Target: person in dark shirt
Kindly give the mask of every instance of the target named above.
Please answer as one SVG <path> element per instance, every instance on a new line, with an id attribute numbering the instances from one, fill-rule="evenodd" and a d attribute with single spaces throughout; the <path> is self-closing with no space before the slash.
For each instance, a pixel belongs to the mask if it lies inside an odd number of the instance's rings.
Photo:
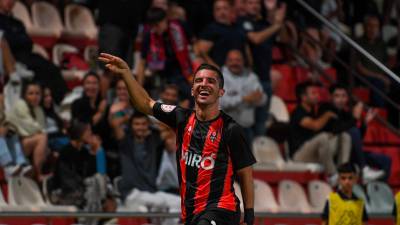
<path id="1" fill-rule="evenodd" d="M 192 62 L 189 53 L 189 47 L 191 38 L 191 34 L 181 21 L 175 20 L 168 20 L 166 11 L 159 8 L 150 8 L 147 14 L 147 22 L 151 28 L 144 34 L 141 52 L 141 58 L 138 65 L 137 74 L 138 80 L 140 84 L 144 85 L 144 77 L 145 69 L 148 68 L 158 76 L 165 83 L 172 83 L 178 85 L 182 96 L 186 98 L 190 98 L 190 84 L 192 72 Z"/>
<path id="2" fill-rule="evenodd" d="M 358 120 L 360 119 L 363 107 L 359 108 L 359 102 L 355 107 L 351 107 L 349 100 L 349 93 L 348 89 L 344 85 L 336 84 L 330 87 L 330 91 L 332 102 L 322 104 L 319 109 L 319 114 L 321 115 L 328 111 L 334 112 L 338 117 L 330 119 L 323 129 L 324 131 L 329 132 L 335 134 L 339 134 L 344 132 L 350 135 L 352 144 L 351 159 L 355 163 L 361 168 L 364 182 L 367 182 L 372 180 L 376 180 L 384 176 L 384 171 L 380 170 L 374 170 L 367 165 L 366 154 L 363 149 L 362 144 L 362 137 L 360 129 L 357 125 Z"/>
<path id="3" fill-rule="evenodd" d="M 254 73 L 258 75 L 259 79 L 264 91 L 267 95 L 269 100 L 272 96 L 272 92 L 270 80 L 270 72 L 272 61 L 272 45 L 274 41 L 274 37 L 281 28 L 282 27 L 286 11 L 286 5 L 283 5 L 279 8 L 275 10 L 273 21 L 269 22 L 268 19 L 264 18 L 261 13 L 262 13 L 261 0 L 246 0 L 245 2 L 246 16 L 239 18 L 239 26 L 246 34 L 246 35 L 252 55 Z M 267 102 L 256 108 L 255 115 L 254 133 L 256 136 L 265 135 L 266 129 L 265 122 L 267 119 L 267 114 L 269 103 Z"/>
<path id="4" fill-rule="evenodd" d="M 334 159 L 337 154 L 339 163 L 343 163 L 348 162 L 350 156 L 351 146 L 350 136 L 345 134 L 335 135 L 327 132 L 323 132 L 323 129 L 332 118 L 337 118 L 337 115 L 331 111 L 327 111 L 319 117 L 315 110 L 318 103 L 318 94 L 317 87 L 312 82 L 306 82 L 299 84 L 296 88 L 296 95 L 299 103 L 291 115 L 290 122 L 290 138 L 289 143 L 291 156 L 295 161 L 319 163 L 323 165 L 326 173 L 330 176 L 330 183 L 335 184 L 337 179 L 336 168 Z"/>
<path id="5" fill-rule="evenodd" d="M 147 115 L 135 111 L 130 120 L 130 128 L 126 133 L 121 126 L 114 127 L 114 134 L 118 142 L 122 171 L 122 179 L 119 185 L 119 190 L 123 198 L 125 207 L 138 210 L 145 209 L 146 207 L 155 208 L 159 208 L 168 207 L 169 210 L 175 212 L 179 210 L 180 204 L 180 197 L 157 190 L 156 180 L 160 164 L 163 148 L 163 143 L 158 132 L 150 129 L 150 121 Z"/>
<path id="6" fill-rule="evenodd" d="M 56 103 L 59 104 L 68 90 L 59 68 L 41 56 L 32 52 L 33 44 L 32 40 L 27 33 L 23 23 L 19 20 L 11 16 L 11 12 L 15 2 L 14 0 L 0 0 L 0 30 L 4 30 L 4 36 L 8 43 L 12 53 L 16 60 L 24 64 L 35 73 L 34 80 L 42 84 L 47 84 L 51 89 Z"/>
<path id="7" fill-rule="evenodd" d="M 368 221 L 368 216 L 367 212 L 365 208 L 365 202 L 354 194 L 352 190 L 354 185 L 357 183 L 357 174 L 354 165 L 349 163 L 345 163 L 338 167 L 340 189 L 336 192 L 331 193 L 328 199 L 325 204 L 322 215 L 323 225 L 342 224 L 366 224 L 366 221 Z"/>
<path id="8" fill-rule="evenodd" d="M 192 86 L 192 94 L 195 100 L 195 109 L 185 109 L 178 106 L 156 103 L 138 83 L 133 77 L 127 64 L 117 57 L 102 53 L 99 59 L 105 63 L 106 67 L 123 78 L 127 84 L 130 95 L 136 109 L 146 114 L 154 116 L 175 130 L 177 134 L 177 163 L 182 205 L 182 220 L 186 225 L 223 224 L 238 225 L 240 221 L 240 213 L 239 200 L 235 195 L 233 184 L 235 177 L 239 177 L 243 199 L 244 211 L 244 222 L 249 225 L 254 225 L 254 191 L 251 166 L 255 163 L 255 159 L 244 136 L 243 130 L 234 120 L 219 109 L 219 98 L 224 94 L 222 73 L 217 67 L 207 64 L 203 64 L 195 71 Z"/>
<path id="9" fill-rule="evenodd" d="M 201 34 L 200 34 L 198 43 L 197 44 L 197 48 L 199 52 L 200 57 L 204 59 L 207 63 L 215 65 L 221 66 L 225 63 L 227 54 L 230 50 L 235 49 L 240 50 L 245 56 L 247 63 L 250 57 L 246 53 L 246 37 L 244 32 L 235 25 L 232 21 L 232 7 L 228 1 L 220 0 L 214 1 L 214 17 L 215 21 L 209 24 Z"/>
<path id="10" fill-rule="evenodd" d="M 53 188 L 60 188 L 62 194 L 60 195 L 62 203 L 67 203 L 76 205 L 79 207 L 84 207 L 85 199 L 84 195 L 86 187 L 84 181 L 86 178 L 91 177 L 97 173 L 105 174 L 105 165 L 104 152 L 102 148 L 100 139 L 92 134 L 91 129 L 89 124 L 84 123 L 77 121 L 73 121 L 68 131 L 69 136 L 71 140 L 69 144 L 64 147 L 60 152 L 56 166 L 54 178 L 53 180 L 54 184 Z"/>

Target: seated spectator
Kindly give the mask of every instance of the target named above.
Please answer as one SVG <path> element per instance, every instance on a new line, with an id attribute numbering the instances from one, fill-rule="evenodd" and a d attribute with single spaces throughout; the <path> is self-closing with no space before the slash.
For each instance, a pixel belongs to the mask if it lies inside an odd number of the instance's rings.
<path id="1" fill-rule="evenodd" d="M 221 109 L 229 115 L 240 125 L 245 128 L 245 132 L 248 136 L 248 140 L 251 141 L 256 134 L 254 129 L 252 128 L 255 123 L 263 123 L 265 127 L 265 121 L 255 121 L 255 111 L 256 107 L 262 104 L 265 104 L 267 98 L 258 79 L 257 75 L 247 68 L 245 68 L 243 54 L 238 50 L 232 50 L 228 52 L 226 63 L 222 70 L 224 78 L 224 84 L 225 94 L 220 98 Z"/>
<path id="2" fill-rule="evenodd" d="M 349 92 L 344 86 L 340 85 L 335 85 L 330 88 L 332 102 L 328 103 L 322 104 L 319 109 L 319 114 L 321 115 L 328 111 L 333 112 L 338 116 L 329 120 L 323 129 L 324 131 L 329 132 L 335 134 L 339 134 L 344 132 L 350 135 L 352 144 L 351 159 L 355 159 L 357 164 L 362 170 L 362 174 L 364 181 L 369 181 L 378 179 L 384 176 L 384 171 L 375 171 L 367 165 L 366 156 L 362 146 L 362 137 L 359 129 L 357 126 L 357 119 L 361 118 L 362 108 L 358 107 L 351 108 L 349 101 Z"/>
<path id="3" fill-rule="evenodd" d="M 121 79 L 119 79 L 116 84 L 116 94 L 117 96 L 113 104 L 111 105 L 109 115 L 109 122 L 111 126 L 111 127 L 118 126 L 122 126 L 125 131 L 129 128 L 129 119 L 133 113 L 135 111 L 134 110 L 130 102 L 129 97 L 128 91 L 125 82 Z"/>
<path id="4" fill-rule="evenodd" d="M 71 125 L 68 129 L 68 132 L 71 142 L 61 150 L 56 166 L 56 168 L 53 180 L 53 190 L 60 189 L 61 193 L 57 196 L 57 200 L 53 195 L 53 203 L 67 205 L 75 205 L 82 209 L 88 201 L 87 197 L 85 194 L 87 186 L 85 180 L 96 175 L 96 173 L 105 174 L 106 170 L 104 152 L 101 146 L 101 141 L 97 136 L 93 135 L 89 124 L 87 124 L 77 121 L 73 121 Z"/>
<path id="5" fill-rule="evenodd" d="M 160 94 L 160 98 L 158 101 L 158 102 L 167 104 L 172 105 L 177 105 L 179 100 L 179 87 L 173 84 L 168 84 L 170 85 L 165 85 L 161 93 Z"/>
<path id="6" fill-rule="evenodd" d="M 164 139 L 164 148 L 161 159 L 160 166 L 157 177 L 156 181 L 157 187 L 160 191 L 163 191 L 174 194 L 179 195 L 179 186 L 177 170 L 176 155 L 176 136 L 174 132 L 168 127 L 169 132 L 166 135 Z"/>
<path id="7" fill-rule="evenodd" d="M 127 133 L 119 127 L 114 127 L 114 133 L 119 143 L 120 156 L 122 169 L 122 179 L 119 185 L 120 190 L 124 204 L 128 209 L 137 210 L 142 210 L 146 211 L 149 207 L 152 209 L 164 208 L 169 207 L 169 211 L 178 211 L 180 208 L 180 197 L 162 192 L 157 189 L 156 179 L 158 174 L 160 162 L 162 154 L 163 144 L 158 132 L 150 129 L 149 118 L 145 115 L 139 112 L 135 112 L 131 118 L 129 131 Z"/>
<path id="8" fill-rule="evenodd" d="M 183 96 L 190 97 L 190 84 L 192 81 L 192 62 L 189 53 L 189 48 L 191 36 L 182 23 L 176 20 L 168 20 L 166 12 L 162 9 L 158 8 L 150 8 L 147 14 L 147 22 L 150 26 L 150 30 L 144 34 L 141 52 L 141 58 L 138 65 L 137 74 L 138 82 L 143 85 L 144 83 L 144 73 L 146 67 L 158 75 L 155 79 L 161 79 L 161 83 L 172 83 L 178 85 Z"/>
<path id="9" fill-rule="evenodd" d="M 43 96 L 41 104 L 45 114 L 46 124 L 46 132 L 48 136 L 49 142 L 49 146 L 51 150 L 60 151 L 67 143 L 68 145 L 69 140 L 65 132 L 66 125 L 64 121 L 60 117 L 57 112 L 53 101 L 53 97 L 50 88 L 44 86 L 43 91 Z"/>
<path id="10" fill-rule="evenodd" d="M 106 100 L 101 96 L 100 91 L 100 78 L 97 74 L 93 72 L 88 72 L 83 79 L 83 86 L 84 92 L 82 97 L 76 100 L 72 103 L 71 110 L 72 119 L 81 121 L 82 122 L 90 124 L 94 133 L 100 135 L 102 141 L 106 141 L 109 135 L 108 131 L 107 116 L 108 112 L 108 108 Z"/>
<path id="11" fill-rule="evenodd" d="M 12 110 L 7 113 L 7 117 L 12 124 L 17 128 L 17 132 L 21 139 L 22 145 L 26 156 L 31 157 L 36 176 L 39 181 L 43 179 L 42 168 L 47 156 L 48 150 L 47 146 L 48 142 L 46 131 L 46 124 L 44 112 L 40 105 L 42 94 L 41 86 L 37 83 L 33 82 L 27 82 L 22 89 L 22 99 L 16 102 Z"/>
<path id="12" fill-rule="evenodd" d="M 158 8 L 160 8 L 167 12 L 168 19 L 172 20 L 176 20 L 185 21 L 186 19 L 186 14 L 185 10 L 176 3 L 176 2 L 168 0 L 153 0 L 152 3 L 151 7 Z"/>
<path id="13" fill-rule="evenodd" d="M 39 55 L 32 52 L 33 44 L 32 40 L 27 33 L 23 23 L 19 20 L 11 16 L 11 12 L 15 2 L 14 0 L 0 0 L 0 30 L 4 30 L 4 35 L 10 47 L 12 53 L 16 60 L 24 64 L 35 73 L 34 80 L 40 83 L 49 85 L 53 93 L 55 102 L 60 103 L 67 91 L 67 87 L 59 68 Z"/>
<path id="14" fill-rule="evenodd" d="M 20 174 L 20 173 L 25 174 L 32 169 L 32 168 L 27 161 L 24 155 L 20 141 L 18 136 L 15 132 L 16 128 L 11 124 L 7 120 L 4 110 L 3 97 L 4 96 L 0 95 L 0 165 L 3 169 L 5 173 L 6 178 Z"/>
<path id="15" fill-rule="evenodd" d="M 338 163 L 344 163 L 349 161 L 351 148 L 351 140 L 349 135 L 344 133 L 338 134 L 334 134 L 323 131 L 323 129 L 330 120 L 338 117 L 333 111 L 327 111 L 323 114 L 318 116 L 315 110 L 318 103 L 318 94 L 316 86 L 310 82 L 305 82 L 300 84 L 296 88 L 296 95 L 298 102 L 298 104 L 291 115 L 290 122 L 290 138 L 289 140 L 290 154 L 294 161 L 320 163 L 324 167 L 325 171 L 329 176 L 331 184 L 335 184 L 337 180 L 335 158 L 337 157 Z"/>
<path id="16" fill-rule="evenodd" d="M 232 7 L 229 1 L 223 0 L 215 0 L 213 7 L 214 22 L 210 23 L 200 35 L 199 40 L 197 44 L 197 50 L 200 57 L 204 59 L 204 61 L 210 64 L 221 66 L 225 63 L 227 54 L 230 50 L 234 49 L 238 49 L 244 54 L 246 51 L 246 37 L 244 33 L 233 23 L 232 19 L 233 15 Z M 250 57 L 245 55 L 246 63 Z"/>
<path id="17" fill-rule="evenodd" d="M 368 221 L 368 214 L 365 205 L 365 201 L 361 199 L 353 193 L 353 187 L 357 182 L 357 174 L 356 169 L 351 163 L 342 164 L 338 169 L 339 177 L 339 185 L 340 189 L 336 192 L 332 192 L 329 196 L 322 213 L 322 220 L 324 225 L 333 224 L 338 224 L 342 223 L 347 224 L 366 224 L 366 221 Z"/>
<path id="18" fill-rule="evenodd" d="M 380 21 L 378 17 L 374 15 L 367 15 L 364 20 L 364 36 L 357 41 L 361 47 L 367 51 L 383 64 L 387 64 L 387 47 L 386 43 L 382 39 L 380 33 Z M 355 61 L 358 72 L 366 78 L 373 85 L 380 90 L 387 93 L 390 90 L 391 82 L 390 78 L 374 63 L 367 58 L 361 55 L 362 54 L 357 54 Z M 385 101 L 378 94 L 373 91 L 371 96 L 373 105 L 381 107 L 385 105 Z"/>

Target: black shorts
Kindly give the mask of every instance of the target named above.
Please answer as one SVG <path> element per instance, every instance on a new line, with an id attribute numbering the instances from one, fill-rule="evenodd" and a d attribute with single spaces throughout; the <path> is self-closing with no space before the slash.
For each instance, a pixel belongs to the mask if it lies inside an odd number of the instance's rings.
<path id="1" fill-rule="evenodd" d="M 240 212 L 235 212 L 219 209 L 210 209 L 204 211 L 198 215 L 194 216 L 192 220 L 190 221 L 186 221 L 185 225 L 239 225 L 240 223 Z"/>

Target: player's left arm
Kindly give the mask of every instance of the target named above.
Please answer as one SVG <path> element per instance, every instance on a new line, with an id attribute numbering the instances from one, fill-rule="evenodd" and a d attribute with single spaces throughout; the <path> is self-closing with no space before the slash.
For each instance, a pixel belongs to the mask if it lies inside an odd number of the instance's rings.
<path id="1" fill-rule="evenodd" d="M 244 222 L 248 225 L 253 225 L 254 223 L 254 194 L 253 173 L 252 168 L 251 166 L 247 166 L 237 171 L 237 175 L 239 179 L 241 190 L 243 200 L 244 210 Z"/>

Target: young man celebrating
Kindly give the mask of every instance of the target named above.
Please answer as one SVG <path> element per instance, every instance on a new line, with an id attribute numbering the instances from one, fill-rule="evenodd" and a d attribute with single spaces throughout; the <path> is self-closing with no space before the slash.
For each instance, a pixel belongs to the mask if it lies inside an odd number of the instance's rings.
<path id="1" fill-rule="evenodd" d="M 357 176 L 355 166 L 349 163 L 345 163 L 338 168 L 340 189 L 336 192 L 331 193 L 325 205 L 322 216 L 323 225 L 346 224 L 351 224 L 360 225 L 364 223 L 368 220 L 368 216 L 365 208 L 365 204 L 363 200 L 354 195 L 353 190 L 352 192 L 353 187 L 357 182 Z"/>
<path id="2" fill-rule="evenodd" d="M 145 114 L 152 115 L 175 130 L 177 134 L 177 163 L 181 197 L 182 219 L 186 225 L 204 225 L 215 224 L 238 225 L 240 220 L 239 200 L 235 195 L 233 184 L 236 174 L 239 179 L 242 193 L 245 212 L 244 221 L 247 225 L 254 225 L 254 192 L 251 165 L 255 163 L 255 159 L 244 137 L 243 131 L 239 125 L 223 112 L 219 110 L 219 98 L 224 95 L 223 82 L 223 77 L 220 71 L 214 66 L 203 64 L 195 71 L 192 86 L 191 93 L 195 100 L 195 110 L 186 109 L 173 105 L 168 105 L 155 102 L 133 77 L 127 64 L 119 58 L 111 55 L 102 53 L 99 59 L 106 64 L 106 68 L 116 74 L 121 75 L 127 85 L 134 107 Z"/>

